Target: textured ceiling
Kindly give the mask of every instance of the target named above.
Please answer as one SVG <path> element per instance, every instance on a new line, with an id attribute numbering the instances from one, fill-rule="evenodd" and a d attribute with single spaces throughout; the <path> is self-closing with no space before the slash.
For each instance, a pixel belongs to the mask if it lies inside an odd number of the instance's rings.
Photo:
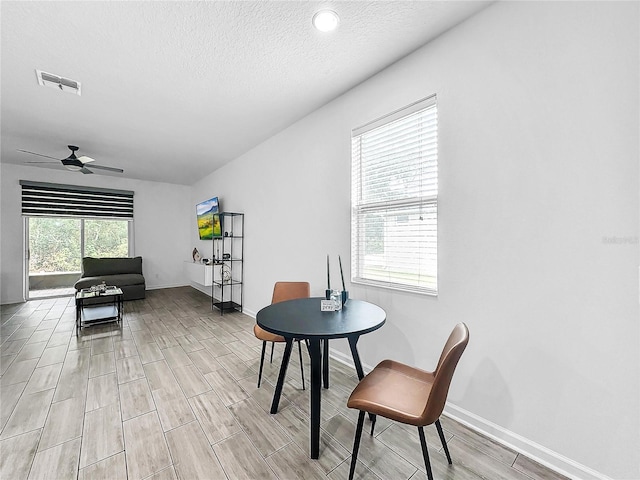
<path id="1" fill-rule="evenodd" d="M 100 164 L 123 168 L 125 177 L 189 185 L 283 129 L 488 5 L 483 1 L 302 1 L 223 1 L 195 2 L 73 1 L 21 2 L 1 1 L 0 6 L 1 36 L 1 162 L 19 164 L 39 158 L 15 151 L 20 148 L 60 158 L 68 157 L 68 143 L 80 146 L 78 154 L 90 156 Z M 82 83 L 81 97 L 37 85 L 35 69 L 76 80 Z M 312 14 L 324 7 L 332 7 L 342 18 L 337 32 L 321 33 L 311 27 Z"/>

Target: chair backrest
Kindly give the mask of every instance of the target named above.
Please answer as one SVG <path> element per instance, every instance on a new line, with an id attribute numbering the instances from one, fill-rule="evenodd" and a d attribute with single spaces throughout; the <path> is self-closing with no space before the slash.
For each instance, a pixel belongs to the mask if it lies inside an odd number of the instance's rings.
<path id="1" fill-rule="evenodd" d="M 310 297 L 310 284 L 307 282 L 276 282 L 274 286 L 272 298 L 272 304 L 294 299 Z"/>
<path id="2" fill-rule="evenodd" d="M 459 360 L 468 343 L 469 337 L 469 329 L 464 323 L 460 323 L 455 326 L 448 339 L 443 349 L 434 374 L 434 380 L 425 409 L 421 417 L 426 425 L 433 423 L 440 417 L 447 399 L 448 391 L 453 375 Z"/>

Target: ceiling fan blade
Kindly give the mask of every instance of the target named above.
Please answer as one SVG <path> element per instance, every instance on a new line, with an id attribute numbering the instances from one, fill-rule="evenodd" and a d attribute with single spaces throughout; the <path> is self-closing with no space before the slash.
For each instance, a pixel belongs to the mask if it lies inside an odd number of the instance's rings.
<path id="1" fill-rule="evenodd" d="M 59 160 L 58 162 L 37 161 L 26 161 L 23 163 L 28 164 L 59 164 Z"/>
<path id="2" fill-rule="evenodd" d="M 79 171 L 82 172 L 84 174 L 93 174 L 93 172 L 87 168 L 85 167 L 84 167 Z"/>
<path id="3" fill-rule="evenodd" d="M 52 159 L 57 160 L 59 161 L 60 159 L 46 155 L 41 154 L 24 150 L 20 149 L 17 149 L 17 151 L 25 153 L 39 156 Z"/>
<path id="4" fill-rule="evenodd" d="M 84 164 L 95 161 L 96 160 L 87 156 L 81 156 L 77 158 L 80 161 Z"/>
<path id="5" fill-rule="evenodd" d="M 122 173 L 124 172 L 124 170 L 119 168 L 111 167 L 96 165 L 93 164 L 89 166 L 94 169 L 101 169 L 115 172 Z"/>

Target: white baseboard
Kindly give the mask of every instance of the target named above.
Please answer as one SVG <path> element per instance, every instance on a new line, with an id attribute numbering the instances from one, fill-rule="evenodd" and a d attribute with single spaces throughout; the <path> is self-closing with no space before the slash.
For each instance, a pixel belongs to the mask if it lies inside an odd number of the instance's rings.
<path id="1" fill-rule="evenodd" d="M 211 287 L 206 287 L 206 286 L 195 283 L 189 283 L 191 284 L 181 285 L 182 286 L 189 286 L 203 293 L 208 296 L 211 297 Z"/>
<path id="2" fill-rule="evenodd" d="M 151 286 L 147 284 L 145 287 L 145 290 L 154 290 L 171 288 L 175 288 L 179 287 L 190 286 L 187 284 L 175 284 L 159 285 L 155 285 Z"/>
<path id="3" fill-rule="evenodd" d="M 196 283 L 192 283 L 185 285 L 191 287 L 205 294 L 210 297 L 211 297 L 211 287 L 207 287 Z M 243 306 L 243 310 L 242 313 L 250 317 L 255 319 L 256 315 L 256 314 L 257 313 L 250 310 L 246 310 Z"/>
<path id="4" fill-rule="evenodd" d="M 0 305 L 8 305 L 21 303 L 25 303 L 26 300 L 23 298 L 19 298 L 21 299 L 8 299 L 10 300 L 3 299 L 0 301 Z"/>
<path id="5" fill-rule="evenodd" d="M 243 305 L 243 308 L 242 313 L 254 319 L 256 318 L 257 312 L 251 311 L 253 310 L 247 310 Z"/>
<path id="6" fill-rule="evenodd" d="M 250 317 L 255 319 L 257 314 L 258 313 L 250 310 L 246 310 L 243 306 L 243 311 L 242 313 Z"/>
<path id="7" fill-rule="evenodd" d="M 513 450 L 561 474 L 573 479 L 586 480 L 612 480 L 611 478 L 532 441 L 448 402 L 445 407 L 444 414 L 453 419 Z"/>
<path id="8" fill-rule="evenodd" d="M 493 440 L 569 478 L 583 480 L 613 480 L 600 473 L 519 435 L 480 417 L 457 406 L 447 402 L 444 411 L 444 415 Z M 350 354 L 345 354 L 330 348 L 330 358 L 354 368 L 353 360 Z M 366 373 L 372 370 L 372 366 L 363 364 L 363 369 Z"/>
<path id="9" fill-rule="evenodd" d="M 330 347 L 329 350 L 331 358 L 350 367 L 356 369 L 351 354 L 345 354 Z M 368 365 L 363 363 L 362 366 L 365 374 L 369 372 L 373 369 L 373 366 Z"/>

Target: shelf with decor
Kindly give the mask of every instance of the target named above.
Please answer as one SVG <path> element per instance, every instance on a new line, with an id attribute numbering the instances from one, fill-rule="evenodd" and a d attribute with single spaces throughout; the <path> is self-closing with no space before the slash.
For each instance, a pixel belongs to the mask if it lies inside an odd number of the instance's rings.
<path id="1" fill-rule="evenodd" d="M 217 308 L 223 316 L 224 312 L 235 311 L 242 312 L 243 304 L 243 269 L 244 265 L 243 254 L 244 214 L 232 212 L 223 212 L 218 214 L 220 223 L 220 236 L 213 237 L 213 268 L 220 271 L 214 277 L 212 283 L 212 309 Z"/>

